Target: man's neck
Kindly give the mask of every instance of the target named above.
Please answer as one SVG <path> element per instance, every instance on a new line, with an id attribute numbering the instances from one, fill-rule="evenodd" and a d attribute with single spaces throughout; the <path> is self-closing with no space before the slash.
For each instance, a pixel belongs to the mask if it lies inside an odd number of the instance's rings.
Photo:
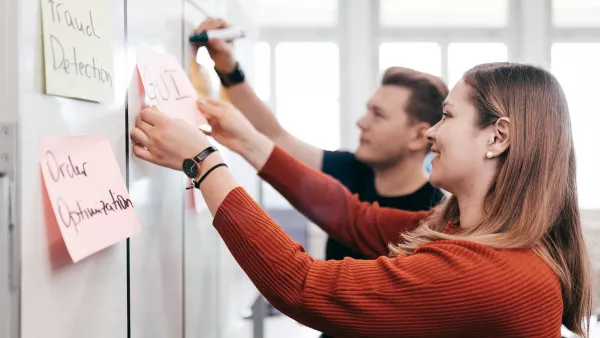
<path id="1" fill-rule="evenodd" d="M 390 166 L 383 168 L 373 168 L 375 179 L 375 189 L 379 195 L 388 197 L 408 195 L 415 192 L 425 184 L 428 180 L 423 169 L 423 163 L 424 159 L 420 156 L 408 157 L 401 160 Z"/>

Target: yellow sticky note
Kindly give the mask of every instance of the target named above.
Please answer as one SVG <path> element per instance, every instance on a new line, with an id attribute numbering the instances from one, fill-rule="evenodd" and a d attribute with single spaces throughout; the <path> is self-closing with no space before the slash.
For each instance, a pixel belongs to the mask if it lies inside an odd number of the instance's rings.
<path id="1" fill-rule="evenodd" d="M 86 257 L 133 235 L 140 231 L 140 225 L 119 168 L 107 138 L 101 135 L 91 135 L 89 136 L 59 137 L 47 137 L 40 140 L 39 149 L 39 159 L 44 183 L 62 236 L 73 262 L 77 262 Z"/>
<path id="2" fill-rule="evenodd" d="M 114 86 L 120 75 L 115 74 L 113 64 L 113 38 L 109 16 L 108 1 L 86 0 L 40 0 L 42 12 L 45 66 L 46 93 L 50 94 L 101 102 L 112 102 L 114 98 Z"/>

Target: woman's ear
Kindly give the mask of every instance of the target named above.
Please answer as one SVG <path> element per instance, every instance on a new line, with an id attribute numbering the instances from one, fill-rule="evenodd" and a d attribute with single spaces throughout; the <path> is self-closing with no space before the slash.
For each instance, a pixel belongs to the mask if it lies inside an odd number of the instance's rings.
<path id="1" fill-rule="evenodd" d="M 507 117 L 502 117 L 495 122 L 494 127 L 494 142 L 492 142 L 491 146 L 493 153 L 497 156 L 503 153 L 509 148 L 510 144 L 510 119 Z"/>

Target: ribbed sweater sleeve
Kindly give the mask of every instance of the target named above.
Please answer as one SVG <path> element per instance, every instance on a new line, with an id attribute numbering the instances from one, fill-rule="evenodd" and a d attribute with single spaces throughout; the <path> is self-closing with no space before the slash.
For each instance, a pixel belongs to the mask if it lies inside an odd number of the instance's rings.
<path id="1" fill-rule="evenodd" d="M 377 203 L 373 204 L 362 202 L 339 182 L 330 176 L 306 166 L 279 147 L 275 147 L 272 153 L 258 175 L 271 185 L 298 210 L 332 237 L 365 257 L 374 258 L 388 254 L 388 243 L 399 243 L 401 233 L 413 230 L 423 218 L 427 217 L 428 212 L 412 212 L 380 207 Z"/>

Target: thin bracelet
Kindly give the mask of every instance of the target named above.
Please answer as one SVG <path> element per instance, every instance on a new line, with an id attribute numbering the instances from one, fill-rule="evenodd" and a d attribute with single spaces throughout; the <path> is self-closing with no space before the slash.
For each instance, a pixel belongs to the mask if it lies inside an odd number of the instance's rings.
<path id="1" fill-rule="evenodd" d="M 199 189 L 200 185 L 211 172 L 219 167 L 225 166 L 223 167 L 228 167 L 227 164 L 223 163 L 219 163 L 210 168 L 197 182 L 194 179 L 194 185 L 193 187 L 191 186 L 186 189 L 191 189 L 194 187 L 198 189 Z"/>

